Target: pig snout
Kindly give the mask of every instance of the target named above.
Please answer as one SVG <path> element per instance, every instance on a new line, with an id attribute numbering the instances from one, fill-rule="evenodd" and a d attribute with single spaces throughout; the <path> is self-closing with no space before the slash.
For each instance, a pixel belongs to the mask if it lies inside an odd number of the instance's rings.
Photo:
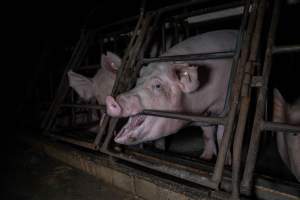
<path id="1" fill-rule="evenodd" d="M 113 117 L 117 117 L 121 115 L 122 110 L 120 106 L 115 100 L 112 96 L 107 96 L 106 99 L 106 107 L 108 115 L 112 116 Z"/>
<path id="2" fill-rule="evenodd" d="M 141 104 L 137 95 L 120 95 L 115 99 L 109 95 L 106 99 L 107 111 L 108 115 L 112 116 L 113 117 L 126 117 L 138 114 L 139 113 L 143 110 Z"/>

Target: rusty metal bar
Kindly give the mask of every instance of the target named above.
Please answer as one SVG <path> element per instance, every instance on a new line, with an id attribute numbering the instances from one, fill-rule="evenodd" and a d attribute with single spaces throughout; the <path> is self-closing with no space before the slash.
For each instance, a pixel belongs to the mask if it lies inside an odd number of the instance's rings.
<path id="1" fill-rule="evenodd" d="M 122 153 L 114 154 L 109 151 L 104 152 L 115 157 L 120 158 L 127 161 L 155 170 L 166 173 L 173 176 L 202 185 L 204 185 L 210 188 L 216 188 L 216 184 L 214 182 L 209 179 L 210 175 L 208 172 L 197 169 L 184 166 L 173 162 L 169 162 L 161 159 L 147 156 L 147 155 L 135 152 L 129 153 Z"/>
<path id="2" fill-rule="evenodd" d="M 165 23 L 163 23 L 161 27 L 161 35 L 162 49 L 163 54 L 166 50 L 166 33 L 165 28 L 166 30 Z"/>
<path id="3" fill-rule="evenodd" d="M 220 59 L 233 57 L 235 54 L 235 52 L 233 51 L 225 51 L 223 52 L 204 53 L 196 54 L 183 55 L 169 56 L 165 56 L 154 58 L 145 58 L 142 60 L 143 64 L 147 64 L 153 62 L 158 62 L 177 61 L 182 61 L 197 60 L 201 60 L 216 59 Z"/>
<path id="4" fill-rule="evenodd" d="M 247 118 L 250 105 L 251 89 L 250 90 L 251 85 L 251 81 L 256 65 L 257 58 L 258 54 L 258 50 L 260 42 L 262 27 L 264 19 L 266 1 L 261 1 L 259 2 L 257 1 L 253 4 L 257 6 L 257 8 L 254 12 L 251 17 L 249 25 L 249 29 L 254 28 L 253 34 L 248 36 L 252 38 L 248 50 L 246 50 L 246 55 L 250 50 L 248 61 L 246 61 L 247 54 L 242 61 L 242 65 L 245 65 L 245 70 L 243 80 L 243 84 L 241 92 L 240 108 L 238 121 L 234 139 L 233 148 L 233 155 L 232 178 L 232 199 L 240 199 L 240 177 L 241 159 L 242 147 Z"/>
<path id="5" fill-rule="evenodd" d="M 79 67 L 76 71 L 90 70 L 99 69 L 100 69 L 100 65 L 99 64 L 95 64 L 93 65 L 84 65 Z"/>
<path id="6" fill-rule="evenodd" d="M 171 112 L 167 111 L 149 110 L 145 110 L 140 113 L 140 114 L 147 115 L 162 117 L 170 118 L 179 119 L 196 122 L 202 122 L 216 125 L 217 124 L 225 124 L 227 120 L 227 118 L 225 117 L 203 117 L 198 115 L 190 114 L 186 114 Z"/>
<path id="7" fill-rule="evenodd" d="M 268 40 L 266 54 L 263 67 L 263 76 L 264 80 L 263 85 L 259 90 L 258 98 L 256 108 L 255 116 L 253 126 L 247 158 L 244 172 L 241 185 L 241 190 L 246 194 L 250 195 L 252 190 L 251 190 L 253 183 L 253 174 L 256 162 L 259 146 L 263 119 L 265 107 L 265 103 L 267 91 L 268 82 L 271 69 L 272 61 L 272 50 L 273 44 L 275 37 L 280 10 L 280 2 L 277 0 L 273 8 L 272 19 L 270 27 L 268 36 Z"/>
<path id="8" fill-rule="evenodd" d="M 120 82 L 121 80 L 125 81 L 121 79 L 123 75 L 127 75 L 125 73 L 126 67 L 131 66 L 133 66 L 128 64 L 128 59 L 130 59 L 130 56 L 135 56 L 138 52 L 134 49 L 137 48 L 134 43 L 138 42 L 137 39 L 139 29 L 140 31 L 140 38 L 142 34 L 146 32 L 147 27 L 149 24 L 151 20 L 152 19 L 148 17 L 144 18 L 144 12 L 145 11 L 141 10 L 140 17 L 134 30 L 133 35 L 125 52 L 125 54 L 122 60 L 123 60 L 121 68 L 118 71 L 116 80 L 117 80 L 114 84 L 113 88 L 112 93 L 114 96 L 119 92 L 120 88 L 120 84 L 124 87 L 125 83 L 121 84 Z M 100 148 L 99 145 L 102 139 L 105 134 L 106 127 L 110 124 L 110 121 L 115 122 L 115 126 L 116 124 L 117 119 L 111 119 L 109 116 L 105 115 L 101 124 L 100 128 L 98 133 L 95 139 L 94 144 L 97 145 L 97 148 Z M 109 128 L 106 139 L 103 145 L 101 145 L 107 147 L 108 144 L 111 139 L 113 132 L 113 128 L 111 131 Z"/>
<path id="9" fill-rule="evenodd" d="M 81 108 L 92 109 L 104 111 L 106 110 L 106 106 L 104 105 L 88 105 L 72 104 L 61 104 L 61 107 L 65 107 L 76 108 Z"/>
<path id="10" fill-rule="evenodd" d="M 66 76 L 67 72 L 71 69 L 75 69 L 79 66 L 82 61 L 84 55 L 86 54 L 87 50 L 88 42 L 89 38 L 89 34 L 82 34 L 82 35 L 75 49 L 69 62 L 69 63 L 65 69 L 58 89 L 56 93 L 56 96 L 50 107 L 49 111 L 48 111 L 46 116 L 44 119 L 42 126 L 45 130 L 49 130 L 51 127 L 54 119 L 59 109 L 60 105 L 65 97 L 67 93 L 68 87 Z"/>
<path id="11" fill-rule="evenodd" d="M 244 5 L 244 3 L 240 1 L 235 1 L 237 2 L 226 3 L 222 5 L 217 6 L 209 8 L 206 8 L 194 11 L 189 12 L 185 14 L 180 15 L 176 15 L 176 16 L 172 18 L 176 19 L 181 19 L 186 18 L 192 16 L 200 15 L 208 13 L 214 12 L 231 8 L 238 7 Z"/>
<path id="12" fill-rule="evenodd" d="M 283 131 L 287 133 L 300 133 L 300 126 L 287 124 L 283 123 L 275 122 L 263 121 L 262 124 L 261 130 L 270 131 Z"/>
<path id="13" fill-rule="evenodd" d="M 300 52 L 300 45 L 291 45 L 289 46 L 274 46 L 272 50 L 272 53 L 275 54 L 287 53 L 296 52 Z"/>
<path id="14" fill-rule="evenodd" d="M 252 32 L 252 28 L 249 24 L 245 34 L 244 31 L 245 27 L 248 20 L 250 2 L 248 0 L 247 6 L 244 10 L 243 20 L 240 29 L 239 43 L 238 47 L 236 51 L 238 52 L 235 56 L 233 62 L 233 66 L 235 66 L 232 70 L 231 74 L 234 78 L 231 79 L 230 84 L 231 86 L 229 96 L 226 101 L 230 102 L 230 106 L 227 106 L 229 110 L 227 123 L 225 127 L 224 132 L 215 167 L 213 177 L 212 175 L 212 180 L 217 183 L 218 187 L 222 180 L 222 176 L 224 168 L 225 161 L 228 150 L 230 146 L 231 140 L 233 133 L 235 118 L 238 107 L 240 92 L 242 85 L 243 76 L 244 70 L 242 60 L 247 58 L 248 51 L 248 47 L 250 43 L 250 39 L 249 36 Z M 243 40 L 243 46 L 240 45 Z"/>

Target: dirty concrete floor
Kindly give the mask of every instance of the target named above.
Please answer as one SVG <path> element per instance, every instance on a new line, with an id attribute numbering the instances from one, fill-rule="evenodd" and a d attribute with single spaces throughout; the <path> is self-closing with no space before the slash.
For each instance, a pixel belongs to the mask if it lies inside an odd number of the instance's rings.
<path id="1" fill-rule="evenodd" d="M 13 146 L 17 149 L 11 151 L 5 164 L 1 164 L 2 182 L 3 195 L 1 195 L 1 199 L 14 200 L 92 200 L 127 200 L 140 199 L 129 194 L 114 187 L 112 187 L 85 173 L 71 167 L 61 162 L 48 157 L 44 154 L 35 151 L 30 147 L 23 144 Z"/>

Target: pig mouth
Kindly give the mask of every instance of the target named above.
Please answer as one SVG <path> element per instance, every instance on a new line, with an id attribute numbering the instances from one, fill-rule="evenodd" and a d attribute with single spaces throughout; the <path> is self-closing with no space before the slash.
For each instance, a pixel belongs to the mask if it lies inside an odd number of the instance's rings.
<path id="1" fill-rule="evenodd" d="M 123 138 L 125 136 L 126 136 L 130 137 L 130 133 L 132 133 L 136 130 L 140 128 L 141 128 L 145 121 L 146 117 L 145 115 L 137 115 L 130 117 L 128 121 L 116 135 L 115 137 L 115 141 L 118 141 L 118 139 Z M 130 138 L 133 140 L 134 140 L 134 138 Z"/>

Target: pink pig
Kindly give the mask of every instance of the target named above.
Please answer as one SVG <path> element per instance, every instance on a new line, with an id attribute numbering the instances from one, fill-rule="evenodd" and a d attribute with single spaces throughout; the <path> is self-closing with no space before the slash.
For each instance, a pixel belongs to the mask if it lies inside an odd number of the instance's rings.
<path id="1" fill-rule="evenodd" d="M 145 109 L 159 110 L 181 112 L 202 115 L 220 115 L 224 109 L 232 63 L 232 58 L 223 58 L 222 59 L 176 62 L 160 62 L 152 63 L 142 68 L 135 87 L 129 91 L 119 95 L 115 99 L 111 96 L 106 97 L 107 111 L 110 116 L 117 117 L 129 117 L 128 121 L 114 139 L 117 143 L 129 145 L 158 139 L 165 136 L 176 133 L 180 129 L 188 125 L 189 121 L 159 117 L 140 115 L 139 113 Z M 191 54 L 228 51 L 234 51 L 238 32 L 234 30 L 220 30 L 202 34 L 186 39 L 168 50 L 163 56 Z M 201 157 L 205 159 L 211 159 L 214 154 L 218 154 L 214 138 L 214 134 L 217 129 L 218 141 L 220 142 L 223 134 L 224 126 L 213 126 L 202 126 L 204 138 L 204 150 Z"/>

